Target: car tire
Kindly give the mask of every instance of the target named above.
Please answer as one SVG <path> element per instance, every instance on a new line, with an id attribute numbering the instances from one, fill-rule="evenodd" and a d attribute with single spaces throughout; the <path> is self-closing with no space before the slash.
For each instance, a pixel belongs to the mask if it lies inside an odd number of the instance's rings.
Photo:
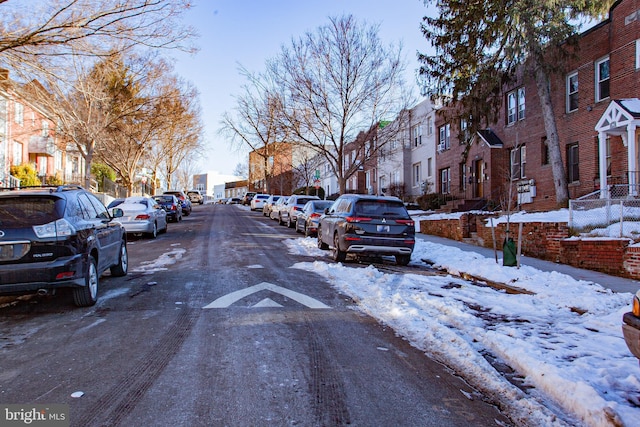
<path id="1" fill-rule="evenodd" d="M 128 253 L 125 240 L 123 240 L 121 244 L 120 253 L 118 259 L 118 263 L 110 268 L 111 276 L 119 277 L 127 275 L 128 269 Z"/>
<path id="2" fill-rule="evenodd" d="M 87 271 L 85 275 L 85 286 L 73 288 L 73 297 L 75 305 L 79 307 L 85 307 L 92 306 L 97 302 L 97 298 L 99 279 L 95 258 L 89 255 Z"/>
<path id="3" fill-rule="evenodd" d="M 282 217 L 279 213 L 278 218 L 278 223 L 279 225 L 283 225 L 285 224 L 283 220 L 282 221 Z"/>
<path id="4" fill-rule="evenodd" d="M 157 236 L 158 235 L 157 224 L 154 222 L 152 231 L 149 233 L 148 234 L 149 237 L 153 239 L 155 239 Z"/>
<path id="5" fill-rule="evenodd" d="M 328 245 L 322 241 L 321 237 L 322 235 L 321 229 L 322 228 L 318 227 L 317 234 L 317 247 L 322 250 L 326 250 L 328 249 Z"/>
<path id="6" fill-rule="evenodd" d="M 311 233 L 309 231 L 308 226 L 307 228 L 306 223 L 305 221 L 303 233 L 305 237 L 311 237 Z"/>
<path id="7" fill-rule="evenodd" d="M 287 227 L 288 228 L 292 228 L 294 224 L 291 220 L 291 215 L 288 215 L 287 220 L 285 224 Z"/>
<path id="8" fill-rule="evenodd" d="M 332 257 L 334 261 L 339 262 L 344 262 L 346 258 L 346 252 L 340 250 L 339 245 L 339 235 L 336 231 L 334 234 L 333 246 L 332 251 Z"/>
<path id="9" fill-rule="evenodd" d="M 397 265 L 404 266 L 408 265 L 410 261 L 411 257 L 410 255 L 395 255 L 396 263 Z"/>

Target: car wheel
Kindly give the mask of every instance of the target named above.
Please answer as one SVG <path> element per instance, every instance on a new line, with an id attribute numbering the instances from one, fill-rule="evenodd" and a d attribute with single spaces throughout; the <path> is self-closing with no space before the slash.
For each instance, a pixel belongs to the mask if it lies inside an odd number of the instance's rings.
<path id="1" fill-rule="evenodd" d="M 398 265 L 405 266 L 409 264 L 411 258 L 410 255 L 395 255 L 396 263 Z"/>
<path id="2" fill-rule="evenodd" d="M 310 237 L 311 235 L 311 234 L 306 224 L 306 222 L 305 221 L 304 228 L 303 232 L 305 236 L 306 237 Z"/>
<path id="3" fill-rule="evenodd" d="M 157 236 L 158 232 L 157 228 L 157 224 L 154 222 L 152 230 L 148 235 L 150 238 L 155 239 Z"/>
<path id="4" fill-rule="evenodd" d="M 288 215 L 287 220 L 285 224 L 287 227 L 288 228 L 292 228 L 294 224 L 291 220 L 291 216 L 289 215 Z"/>
<path id="5" fill-rule="evenodd" d="M 278 221 L 279 225 L 283 225 L 285 224 L 283 220 L 282 221 L 282 217 L 279 213 L 278 217 Z"/>
<path id="6" fill-rule="evenodd" d="M 111 275 L 117 277 L 126 275 L 128 270 L 128 254 L 126 245 L 125 241 L 122 241 L 118 263 L 110 268 Z"/>
<path id="7" fill-rule="evenodd" d="M 334 261 L 339 262 L 344 262 L 346 258 L 346 252 L 340 250 L 339 245 L 339 234 L 336 232 L 334 235 L 334 239 L 333 243 L 332 254 Z"/>
<path id="8" fill-rule="evenodd" d="M 317 234 L 317 244 L 318 248 L 322 250 L 326 250 L 328 249 L 328 245 L 322 241 L 321 237 L 322 235 L 321 229 L 322 228 L 318 227 Z"/>
<path id="9" fill-rule="evenodd" d="M 165 219 L 165 225 L 162 231 L 162 233 L 166 233 L 168 230 L 168 222 L 170 222 Z"/>
<path id="10" fill-rule="evenodd" d="M 97 297 L 99 276 L 97 270 L 95 259 L 91 256 L 89 256 L 88 263 L 88 268 L 85 277 L 85 286 L 73 288 L 73 297 L 75 305 L 81 307 L 93 306 L 97 301 Z"/>

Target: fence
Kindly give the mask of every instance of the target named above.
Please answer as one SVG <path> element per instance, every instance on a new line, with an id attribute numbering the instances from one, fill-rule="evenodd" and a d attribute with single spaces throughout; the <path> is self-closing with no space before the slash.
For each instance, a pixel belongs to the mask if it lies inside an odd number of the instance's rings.
<path id="1" fill-rule="evenodd" d="M 597 191 L 575 200 L 569 200 L 569 227 L 574 233 L 587 236 L 610 237 L 626 237 L 636 240 L 640 240 L 640 197 L 632 195 L 636 192 L 630 191 L 629 185 L 622 185 L 618 186 L 611 186 L 608 190 L 609 198 L 601 198 L 601 192 Z"/>

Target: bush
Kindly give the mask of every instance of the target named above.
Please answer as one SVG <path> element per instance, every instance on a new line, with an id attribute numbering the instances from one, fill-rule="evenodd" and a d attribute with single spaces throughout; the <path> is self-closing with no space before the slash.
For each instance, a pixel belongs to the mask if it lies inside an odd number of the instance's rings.
<path id="1" fill-rule="evenodd" d="M 10 174 L 20 180 L 20 187 L 36 186 L 43 185 L 38 177 L 36 169 L 30 164 L 22 164 L 15 166 L 11 166 L 10 170 Z"/>
<path id="2" fill-rule="evenodd" d="M 295 190 L 294 190 L 292 194 L 295 195 L 317 195 L 319 198 L 324 199 L 325 191 L 321 186 L 317 189 L 314 187 L 301 187 Z"/>
<path id="3" fill-rule="evenodd" d="M 422 210 L 435 210 L 439 209 L 442 205 L 446 203 L 446 197 L 443 195 L 435 193 L 431 193 L 429 194 L 425 194 L 420 196 L 416 199 L 416 203 L 419 205 Z"/>

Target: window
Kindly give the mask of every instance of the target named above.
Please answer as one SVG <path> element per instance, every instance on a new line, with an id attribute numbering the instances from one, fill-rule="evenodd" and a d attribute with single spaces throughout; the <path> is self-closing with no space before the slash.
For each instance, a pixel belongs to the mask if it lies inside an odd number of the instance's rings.
<path id="1" fill-rule="evenodd" d="M 550 161 L 549 147 L 547 141 L 546 137 L 543 137 L 541 141 L 541 164 L 544 165 L 549 165 Z"/>
<path id="2" fill-rule="evenodd" d="M 636 53 L 635 51 L 636 58 L 636 62 L 635 60 L 636 65 L 636 69 L 640 69 L 640 39 L 639 39 L 637 40 L 636 41 Z"/>
<path id="3" fill-rule="evenodd" d="M 23 144 L 19 142 L 15 141 L 14 140 L 13 149 L 13 159 L 12 165 L 19 165 L 22 163 L 23 151 Z"/>
<path id="4" fill-rule="evenodd" d="M 395 139 L 390 142 L 390 148 L 391 150 L 395 150 L 398 146 L 398 144 L 397 139 L 396 141 Z"/>
<path id="5" fill-rule="evenodd" d="M 432 177 L 432 159 L 430 156 L 427 160 L 427 177 Z"/>
<path id="6" fill-rule="evenodd" d="M 459 163 L 459 190 L 462 191 L 466 190 L 467 186 L 467 169 L 465 163 Z"/>
<path id="7" fill-rule="evenodd" d="M 462 137 L 461 138 L 459 142 L 461 144 L 465 144 L 466 142 L 469 138 L 468 126 L 469 122 L 467 118 L 461 118 L 460 121 L 460 132 Z"/>
<path id="8" fill-rule="evenodd" d="M 446 125 L 440 127 L 439 130 L 439 150 L 445 150 L 450 148 L 450 124 L 446 124 Z"/>
<path id="9" fill-rule="evenodd" d="M 431 136 L 433 133 L 433 118 L 431 117 L 427 117 L 426 125 L 427 129 L 427 136 Z"/>
<path id="10" fill-rule="evenodd" d="M 610 177 L 611 175 L 611 167 L 612 163 L 611 150 L 610 139 L 608 136 L 606 139 L 606 158 L 607 172 L 607 176 Z"/>
<path id="11" fill-rule="evenodd" d="M 579 181 L 579 155 L 578 144 L 574 143 L 567 146 L 567 175 L 568 183 L 573 183 Z"/>
<path id="12" fill-rule="evenodd" d="M 596 102 L 608 98 L 610 93 L 609 90 L 610 76 L 609 59 L 608 57 L 601 60 L 596 63 Z"/>
<path id="13" fill-rule="evenodd" d="M 413 186 L 415 187 L 420 186 L 421 182 L 421 163 L 417 163 L 413 165 Z"/>
<path id="14" fill-rule="evenodd" d="M 15 102 L 15 114 L 14 121 L 16 124 L 23 125 L 24 116 L 23 118 L 24 111 L 24 108 L 22 104 L 18 102 Z"/>
<path id="15" fill-rule="evenodd" d="M 450 178 L 451 180 L 450 168 L 445 168 L 440 171 L 440 178 L 441 186 L 440 190 L 441 194 L 449 194 L 450 192 Z"/>
<path id="16" fill-rule="evenodd" d="M 519 147 L 512 149 L 510 154 L 511 168 L 511 179 L 514 180 L 521 179 L 526 177 L 525 171 L 526 161 L 526 148 L 524 145 Z"/>
<path id="17" fill-rule="evenodd" d="M 578 109 L 578 76 L 577 72 L 567 76 L 566 87 L 566 108 L 567 112 L 571 112 Z"/>
<path id="18" fill-rule="evenodd" d="M 43 120 L 42 123 L 42 136 L 44 137 L 48 137 L 49 135 L 49 122 L 45 120 Z"/>
<path id="19" fill-rule="evenodd" d="M 415 126 L 413 129 L 413 135 L 414 147 L 416 147 L 422 144 L 422 130 L 421 126 Z"/>
<path id="20" fill-rule="evenodd" d="M 512 124 L 519 120 L 523 120 L 525 117 L 525 89 L 526 88 L 522 87 L 507 94 L 507 125 Z"/>
<path id="21" fill-rule="evenodd" d="M 518 120 L 524 120 L 525 118 L 525 89 L 526 88 L 522 87 L 517 90 L 518 105 Z"/>

